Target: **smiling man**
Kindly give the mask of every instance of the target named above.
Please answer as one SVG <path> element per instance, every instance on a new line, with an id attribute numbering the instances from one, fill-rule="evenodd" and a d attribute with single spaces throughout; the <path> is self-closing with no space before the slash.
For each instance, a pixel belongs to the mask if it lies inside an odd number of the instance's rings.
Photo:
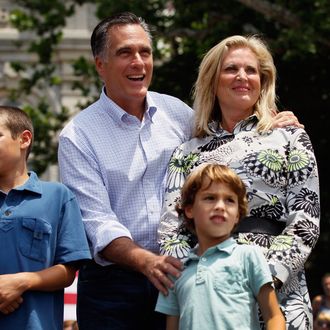
<path id="1" fill-rule="evenodd" d="M 193 111 L 179 99 L 166 95 L 148 91 L 153 71 L 153 61 L 150 31 L 145 22 L 131 13 L 123 13 L 103 20 L 95 27 L 91 39 L 91 44 L 97 70 L 104 84 L 100 97 L 96 102 L 80 113 L 65 127 L 60 136 L 59 161 L 62 181 L 74 191 L 80 204 L 84 223 L 94 260 L 80 271 L 78 286 L 78 317 L 79 329 L 165 329 L 165 318 L 154 310 L 159 290 L 165 294 L 172 283 L 167 277 L 168 273 L 176 278 L 180 275 L 181 263 L 173 257 L 158 255 L 159 249 L 156 236 L 163 196 L 164 182 L 167 164 L 175 147 L 190 138 L 193 124 Z"/>

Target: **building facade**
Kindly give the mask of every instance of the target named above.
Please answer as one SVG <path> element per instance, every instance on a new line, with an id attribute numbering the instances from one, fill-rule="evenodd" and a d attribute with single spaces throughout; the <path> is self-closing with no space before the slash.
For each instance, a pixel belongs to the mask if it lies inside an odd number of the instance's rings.
<path id="1" fill-rule="evenodd" d="M 78 110 L 77 103 L 82 101 L 79 91 L 73 90 L 72 85 L 75 79 L 72 64 L 75 60 L 81 56 L 92 61 L 92 57 L 90 47 L 90 36 L 97 21 L 95 14 L 95 5 L 91 4 L 86 4 L 76 8 L 76 12 L 74 16 L 68 18 L 66 26 L 63 31 L 63 38 L 56 50 L 52 62 L 56 64 L 56 73 L 61 79 L 61 84 L 57 86 L 47 87 L 41 90 L 36 88 L 29 95 L 18 101 L 14 105 L 21 106 L 25 104 L 36 105 L 41 97 L 45 97 L 52 110 L 57 111 L 64 105 L 73 113 Z M 19 6 L 12 0 L 0 0 L 0 104 L 14 104 L 10 99 L 10 91 L 16 88 L 21 77 L 11 66 L 11 62 L 18 62 L 31 68 L 37 64 L 37 56 L 26 51 L 29 44 L 35 36 L 30 32 L 25 32 L 21 33 L 10 24 L 9 16 L 11 11 Z M 50 167 L 42 177 L 49 180 L 58 180 L 58 170 L 56 165 Z M 28 74 L 28 71 L 23 74 Z"/>

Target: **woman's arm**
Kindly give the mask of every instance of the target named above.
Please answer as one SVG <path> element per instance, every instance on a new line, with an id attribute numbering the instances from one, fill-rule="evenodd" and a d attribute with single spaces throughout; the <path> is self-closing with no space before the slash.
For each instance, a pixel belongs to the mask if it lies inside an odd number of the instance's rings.
<path id="1" fill-rule="evenodd" d="M 308 257 L 315 245 L 319 236 L 320 205 L 319 192 L 319 181 L 318 177 L 317 164 L 310 139 L 304 130 L 296 128 L 287 128 L 285 132 L 288 140 L 287 144 L 286 175 L 283 179 L 286 183 L 286 194 L 285 209 L 287 213 L 286 227 L 281 234 L 274 239 L 266 256 L 269 263 L 272 274 L 285 284 L 287 280 L 295 276 L 299 272 L 304 269 L 304 265 Z"/>
<path id="2" fill-rule="evenodd" d="M 273 288 L 270 283 L 268 283 L 262 286 L 257 297 L 258 303 L 264 320 L 266 325 L 266 330 L 285 330 L 285 320 L 283 314 L 280 309 L 275 292 Z"/>

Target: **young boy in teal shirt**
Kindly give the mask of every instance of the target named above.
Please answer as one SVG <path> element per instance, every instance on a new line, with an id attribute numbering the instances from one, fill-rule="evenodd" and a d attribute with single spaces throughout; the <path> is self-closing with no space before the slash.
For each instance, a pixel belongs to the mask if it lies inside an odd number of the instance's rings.
<path id="1" fill-rule="evenodd" d="M 181 203 L 177 207 L 178 215 L 183 216 L 186 227 L 196 233 L 198 240 L 198 246 L 192 250 L 184 264 L 185 268 L 180 276 L 175 282 L 174 288 L 170 290 L 168 296 L 159 295 L 156 310 L 167 315 L 167 330 L 204 330 L 228 329 L 243 330 L 259 329 L 257 302 L 268 330 L 285 330 L 284 318 L 280 310 L 272 284 L 272 278 L 266 261 L 261 251 L 256 247 L 244 245 L 237 245 L 236 241 L 231 237 L 231 233 L 241 218 L 247 214 L 247 203 L 245 185 L 236 174 L 226 166 L 215 164 L 206 164 L 199 167 L 189 175 L 181 191 Z"/>
<path id="2" fill-rule="evenodd" d="M 63 330 L 63 300 L 64 288 L 70 285 L 73 281 L 77 270 L 83 261 L 90 258 L 90 253 L 81 218 L 79 207 L 74 196 L 69 189 L 62 184 L 41 181 L 34 172 L 27 172 L 27 159 L 31 149 L 33 138 L 33 128 L 31 120 L 21 109 L 14 107 L 0 106 L 0 329 L 28 329 L 39 330 L 50 329 Z"/>

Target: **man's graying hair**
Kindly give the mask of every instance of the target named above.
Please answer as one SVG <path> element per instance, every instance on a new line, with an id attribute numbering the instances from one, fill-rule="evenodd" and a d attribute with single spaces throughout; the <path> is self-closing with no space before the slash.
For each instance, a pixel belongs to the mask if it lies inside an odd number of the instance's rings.
<path id="1" fill-rule="evenodd" d="M 125 25 L 136 24 L 141 26 L 147 34 L 151 44 L 152 38 L 150 28 L 146 22 L 141 18 L 132 13 L 128 12 L 123 12 L 104 19 L 95 27 L 91 37 L 91 45 L 92 51 L 94 58 L 97 56 L 102 57 L 100 58 L 105 59 L 106 51 L 110 46 L 111 42 L 108 37 L 108 32 L 111 27 L 118 25 Z"/>

